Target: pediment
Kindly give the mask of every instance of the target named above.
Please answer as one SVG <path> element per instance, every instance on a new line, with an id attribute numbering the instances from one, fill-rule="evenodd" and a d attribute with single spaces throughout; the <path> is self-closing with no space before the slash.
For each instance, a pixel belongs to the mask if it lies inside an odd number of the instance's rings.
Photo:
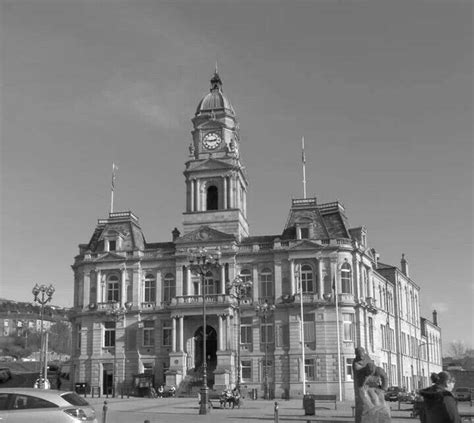
<path id="1" fill-rule="evenodd" d="M 312 241 L 305 239 L 303 240 L 302 240 L 296 244 L 289 248 L 289 251 L 296 251 L 312 249 L 319 249 L 323 246 L 321 244 L 315 241 Z"/>
<path id="2" fill-rule="evenodd" d="M 235 240 L 234 235 L 228 234 L 211 228 L 207 226 L 201 226 L 201 227 L 177 239 L 176 242 L 178 244 L 182 243 L 199 242 L 217 242 L 224 241 Z"/>
<path id="3" fill-rule="evenodd" d="M 218 159 L 211 158 L 209 159 L 208 159 L 190 166 L 187 170 L 188 171 L 194 171 L 198 170 L 200 171 L 215 170 L 219 170 L 219 171 L 227 169 L 231 170 L 235 168 L 236 167 L 232 165 L 223 161 L 218 160 Z"/>
<path id="4" fill-rule="evenodd" d="M 125 261 L 125 258 L 122 256 L 112 252 L 107 252 L 106 254 L 99 257 L 95 260 L 93 261 Z"/>

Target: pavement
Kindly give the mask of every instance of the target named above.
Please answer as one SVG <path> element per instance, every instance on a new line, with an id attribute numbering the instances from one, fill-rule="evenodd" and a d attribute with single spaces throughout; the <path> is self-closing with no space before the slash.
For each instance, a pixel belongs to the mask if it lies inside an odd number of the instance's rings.
<path id="1" fill-rule="evenodd" d="M 154 399 L 129 397 L 131 398 L 92 398 L 88 395 L 87 400 L 96 410 L 99 423 L 145 423 L 148 419 L 149 423 L 198 423 L 202 422 L 217 423 L 260 423 L 264 422 L 281 423 L 293 423 L 297 422 L 308 423 L 354 422 L 352 415 L 352 402 L 338 402 L 336 411 L 333 404 L 329 403 L 316 404 L 315 415 L 305 415 L 301 399 L 285 400 L 276 401 L 278 405 L 278 420 L 275 419 L 275 401 L 267 400 L 244 400 L 240 409 L 212 409 L 207 415 L 199 415 L 199 406 L 196 398 L 160 398 Z M 390 403 L 393 423 L 418 423 L 420 419 L 410 417 L 412 404 L 401 404 L 400 411 L 397 403 Z M 474 407 L 470 407 L 469 403 L 459 403 L 460 412 L 474 412 Z M 104 401 L 106 401 L 107 410 L 104 417 Z"/>

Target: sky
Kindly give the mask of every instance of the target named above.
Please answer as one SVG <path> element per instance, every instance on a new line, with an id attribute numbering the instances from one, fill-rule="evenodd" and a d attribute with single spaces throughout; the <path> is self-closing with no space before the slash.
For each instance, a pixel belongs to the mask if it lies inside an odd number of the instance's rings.
<path id="1" fill-rule="evenodd" d="M 1 261 L 0 297 L 31 302 L 34 283 L 55 285 L 53 304 L 71 307 L 73 298 L 73 274 L 71 268 L 79 244 L 88 242 L 99 219 L 108 217 L 112 162 L 118 165 L 115 196 L 115 211 L 132 210 L 139 218 L 148 243 L 170 241 L 173 228 L 181 229 L 185 200 L 184 169 L 196 106 L 209 89 L 209 82 L 217 62 L 225 94 L 235 107 L 241 130 L 241 156 L 249 176 L 248 213 L 251 235 L 281 234 L 293 198 L 302 198 L 301 137 L 305 136 L 307 192 L 321 203 L 339 200 L 344 204 L 351 227 L 367 225 L 369 245 L 378 251 L 381 262 L 398 265 L 403 252 L 409 264 L 410 277 L 420 286 L 422 315 L 430 319 L 433 308 L 437 310 L 445 351 L 454 339 L 474 348 L 473 313 L 473 4 L 467 0 L 170 0 L 0 0 L 1 156 Z"/>

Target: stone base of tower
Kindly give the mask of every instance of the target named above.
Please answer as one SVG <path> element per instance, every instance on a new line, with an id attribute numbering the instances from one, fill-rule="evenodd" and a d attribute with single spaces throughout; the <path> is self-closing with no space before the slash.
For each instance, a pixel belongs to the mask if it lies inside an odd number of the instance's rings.
<path id="1" fill-rule="evenodd" d="M 183 222 L 183 230 L 185 235 L 198 229 L 202 226 L 206 226 L 224 233 L 234 235 L 239 240 L 249 236 L 249 229 L 247 221 L 239 209 L 229 209 L 219 211 L 215 210 L 202 212 L 183 213 L 184 217 Z"/>

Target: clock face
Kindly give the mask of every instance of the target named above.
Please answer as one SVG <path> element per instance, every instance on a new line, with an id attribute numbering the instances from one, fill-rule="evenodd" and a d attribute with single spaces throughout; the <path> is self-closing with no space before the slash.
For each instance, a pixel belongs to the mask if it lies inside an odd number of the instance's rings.
<path id="1" fill-rule="evenodd" d="M 210 133 L 206 134 L 203 140 L 203 145 L 206 149 L 213 150 L 217 148 L 220 144 L 221 143 L 221 139 L 219 135 L 215 133 Z"/>

